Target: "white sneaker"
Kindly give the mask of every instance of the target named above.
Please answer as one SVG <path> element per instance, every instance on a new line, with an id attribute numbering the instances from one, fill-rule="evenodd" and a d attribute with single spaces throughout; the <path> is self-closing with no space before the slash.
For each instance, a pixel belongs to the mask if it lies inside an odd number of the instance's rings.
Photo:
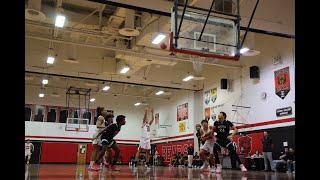
<path id="1" fill-rule="evenodd" d="M 202 171 L 210 171 L 209 166 L 205 164 L 199 169 Z"/>
<path id="2" fill-rule="evenodd" d="M 213 168 L 212 167 L 210 171 L 212 172 L 210 173 L 215 173 L 216 172 L 216 168 L 214 167 Z"/>
<path id="3" fill-rule="evenodd" d="M 216 174 L 220 174 L 222 171 L 222 165 L 221 164 L 217 164 L 217 167 L 215 171 Z"/>
<path id="4" fill-rule="evenodd" d="M 247 172 L 247 170 L 243 164 L 240 164 L 241 171 L 243 172 Z"/>

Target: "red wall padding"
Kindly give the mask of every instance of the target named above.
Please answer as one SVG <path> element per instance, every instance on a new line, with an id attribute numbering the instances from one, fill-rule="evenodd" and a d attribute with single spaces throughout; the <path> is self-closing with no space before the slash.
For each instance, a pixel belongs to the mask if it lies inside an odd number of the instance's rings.
<path id="1" fill-rule="evenodd" d="M 246 153 L 244 154 L 249 155 L 247 154 L 251 155 L 254 154 L 257 150 L 262 154 L 263 147 L 262 144 L 263 132 L 259 132 L 255 133 L 250 133 L 244 136 L 240 136 L 238 135 L 233 138 L 233 141 L 237 143 L 237 147 L 238 154 L 243 146 L 243 149 L 244 147 Z M 243 138 L 242 140 L 240 139 L 239 141 L 239 138 Z"/>
<path id="2" fill-rule="evenodd" d="M 166 143 L 156 144 L 156 148 L 159 154 L 164 157 L 164 163 L 167 164 L 171 161 L 172 156 L 179 152 L 183 153 L 187 152 L 187 148 L 190 146 L 194 146 L 194 141 L 192 140 L 185 140 L 183 141 L 179 141 Z"/>
<path id="3" fill-rule="evenodd" d="M 132 145 L 118 144 L 120 151 L 120 155 L 122 158 L 122 163 L 129 163 L 131 157 L 135 155 L 137 151 L 138 147 L 137 145 Z"/>
<path id="4" fill-rule="evenodd" d="M 93 147 L 92 142 L 91 144 L 87 144 L 86 160 L 86 163 L 90 163 L 91 156 L 93 149 Z"/>
<path id="5" fill-rule="evenodd" d="M 42 144 L 41 159 L 40 163 L 76 163 L 77 161 L 77 155 L 78 143 L 74 143 L 54 142 L 43 142 Z"/>

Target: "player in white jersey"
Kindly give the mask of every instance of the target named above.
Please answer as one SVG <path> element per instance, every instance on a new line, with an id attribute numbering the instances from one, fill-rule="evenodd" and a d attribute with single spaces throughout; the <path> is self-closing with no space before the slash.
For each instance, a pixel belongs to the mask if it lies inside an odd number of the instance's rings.
<path id="1" fill-rule="evenodd" d="M 152 124 L 154 120 L 154 115 L 153 108 L 147 108 L 145 111 L 143 121 L 141 128 L 142 128 L 142 133 L 140 139 L 139 147 L 135 158 L 136 162 L 137 162 L 141 152 L 145 152 L 146 154 L 146 165 L 149 169 L 150 165 L 149 163 L 151 146 L 150 142 L 151 136 L 150 127 Z M 152 116 L 150 121 L 150 117 L 148 117 L 149 112 L 151 112 Z"/>
<path id="2" fill-rule="evenodd" d="M 96 131 L 93 135 L 93 143 L 92 141 L 93 146 L 93 150 L 91 156 L 90 164 L 89 166 L 89 170 L 92 170 L 93 165 L 94 165 L 97 154 L 99 153 L 101 149 L 101 145 L 100 138 L 96 138 L 96 137 L 105 127 L 105 120 L 104 116 L 106 113 L 106 111 L 104 111 L 104 108 L 100 107 L 97 108 L 97 113 L 98 117 L 96 123 Z"/>
<path id="3" fill-rule="evenodd" d="M 26 143 L 25 144 L 25 158 L 27 161 L 27 163 L 28 165 L 31 157 L 32 152 L 34 151 L 34 147 L 32 143 L 31 143 L 29 139 L 28 139 Z"/>
<path id="4" fill-rule="evenodd" d="M 209 126 L 207 120 L 202 120 L 201 123 L 201 127 L 200 132 L 201 136 L 201 140 L 206 142 L 200 147 L 200 157 L 204 164 L 203 165 L 201 168 L 202 171 L 210 171 L 209 164 L 210 155 L 212 158 L 213 154 L 213 147 L 215 142 L 215 138 L 213 133 L 209 133 L 209 132 L 213 132 L 213 126 Z M 214 171 L 214 168 L 211 170 Z"/>

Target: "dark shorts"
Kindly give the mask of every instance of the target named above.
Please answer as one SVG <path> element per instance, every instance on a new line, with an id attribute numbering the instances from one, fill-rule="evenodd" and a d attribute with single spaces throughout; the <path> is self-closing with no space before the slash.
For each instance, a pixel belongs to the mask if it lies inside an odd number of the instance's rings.
<path id="1" fill-rule="evenodd" d="M 107 146 L 109 148 L 113 146 L 115 143 L 116 145 L 116 141 L 112 139 L 111 140 L 109 139 L 101 139 L 101 144 L 103 147 Z"/>
<path id="2" fill-rule="evenodd" d="M 232 142 L 228 139 L 217 139 L 215 143 L 214 148 L 218 150 L 221 150 L 221 147 L 226 148 L 228 148 L 230 145 L 233 146 L 233 142 Z"/>

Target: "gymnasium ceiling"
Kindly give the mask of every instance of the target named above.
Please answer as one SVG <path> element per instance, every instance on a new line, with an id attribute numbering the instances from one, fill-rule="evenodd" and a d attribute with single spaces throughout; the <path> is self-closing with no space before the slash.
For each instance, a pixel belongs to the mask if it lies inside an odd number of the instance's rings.
<path id="1" fill-rule="evenodd" d="M 119 30 L 125 26 L 127 9 L 118 6 L 83 0 L 41 0 L 41 12 L 46 16 L 42 21 L 35 18 L 26 18 L 25 25 L 25 63 L 26 71 L 38 73 L 27 73 L 26 86 L 41 86 L 41 77 L 45 74 L 51 74 L 50 78 L 55 79 L 49 84 L 57 88 L 65 88 L 72 83 L 80 87 L 91 87 L 85 82 L 90 81 L 97 90 L 103 85 L 103 80 L 122 82 L 116 84 L 112 93 L 119 91 L 130 94 L 147 96 L 155 92 L 160 86 L 165 87 L 171 88 L 199 90 L 203 87 L 203 80 L 185 82 L 181 80 L 190 73 L 195 73 L 191 58 L 184 55 L 171 56 L 169 51 L 160 49 L 159 45 L 153 45 L 150 40 L 160 31 L 170 33 L 170 17 L 136 10 L 133 15 L 141 22 L 135 27 L 141 34 L 136 37 L 130 37 L 119 34 Z M 251 27 L 260 30 L 283 34 L 294 35 L 294 16 L 292 0 L 269 0 L 260 2 Z M 109 0 L 122 4 L 126 4 L 162 12 L 169 12 L 173 2 L 169 0 Z M 202 66 L 207 66 L 214 70 L 220 70 L 224 68 L 238 69 L 241 65 L 242 58 L 239 62 L 234 62 L 215 59 L 210 59 Z M 240 0 L 242 21 L 241 26 L 246 26 L 254 6 L 255 0 Z M 54 27 L 54 20 L 59 3 L 67 19 L 64 28 L 58 29 Z M 50 46 L 53 50 L 56 60 L 53 65 L 46 64 Z M 62 78 L 54 77 L 53 74 L 96 79 L 100 81 L 88 80 L 79 80 L 72 78 Z M 208 7 L 211 1 L 194 0 L 189 2 L 200 7 Z M 119 73 L 119 66 L 124 63 L 130 65 L 130 71 L 124 75 Z M 38 0 L 26 1 L 25 8 Z M 140 88 L 133 84 L 140 84 L 153 85 Z M 202 71 L 196 73 L 201 76 Z"/>

